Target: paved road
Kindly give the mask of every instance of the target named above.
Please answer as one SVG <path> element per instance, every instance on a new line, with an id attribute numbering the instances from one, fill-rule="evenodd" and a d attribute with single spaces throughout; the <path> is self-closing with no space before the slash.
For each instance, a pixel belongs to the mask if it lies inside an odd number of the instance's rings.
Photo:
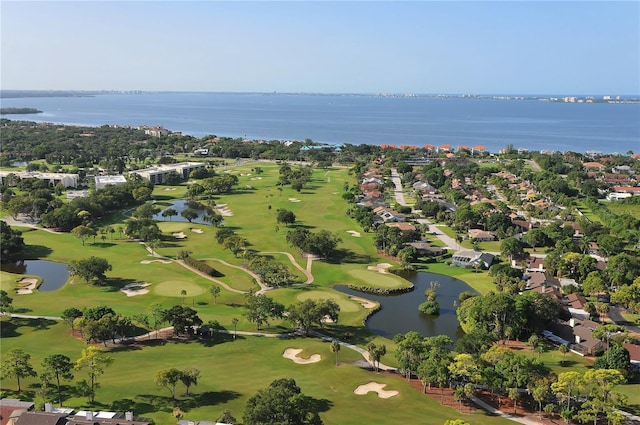
<path id="1" fill-rule="evenodd" d="M 422 218 L 415 220 L 426 227 L 426 232 L 430 233 L 434 235 L 441 241 L 451 250 L 458 251 L 460 248 L 456 240 L 448 236 L 438 229 L 437 225 L 433 224 L 427 219 Z"/>
<path id="2" fill-rule="evenodd" d="M 626 320 L 621 314 L 623 310 L 622 308 L 618 307 L 611 306 L 607 314 L 608 316 L 615 324 L 623 326 L 628 330 L 635 333 L 640 333 L 640 327 Z"/>
<path id="3" fill-rule="evenodd" d="M 396 168 L 391 170 L 391 178 L 395 186 L 394 193 L 395 198 L 397 203 L 402 206 L 407 206 L 406 202 L 403 189 L 401 180 Z"/>

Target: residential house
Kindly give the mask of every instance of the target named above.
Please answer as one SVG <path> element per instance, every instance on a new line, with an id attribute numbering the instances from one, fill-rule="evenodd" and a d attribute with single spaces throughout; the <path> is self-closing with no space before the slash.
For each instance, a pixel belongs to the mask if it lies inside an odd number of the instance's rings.
<path id="1" fill-rule="evenodd" d="M 486 231 L 479 229 L 469 229 L 468 233 L 469 237 L 474 239 L 478 241 L 493 241 L 496 239 L 496 235 L 494 232 Z"/>
<path id="2" fill-rule="evenodd" d="M 630 358 L 630 362 L 633 368 L 637 370 L 640 369 L 640 345 L 628 343 L 624 342 L 626 343 L 623 343 L 623 347 L 629 352 Z"/>
<path id="3" fill-rule="evenodd" d="M 583 320 L 576 318 L 572 318 L 567 321 L 561 321 L 550 324 L 544 334 L 548 338 L 556 342 L 564 344 L 568 344 L 570 349 L 580 355 L 594 355 L 605 350 L 605 343 L 602 341 L 593 337 L 592 332 L 600 326 L 599 324 L 590 320 Z"/>
<path id="4" fill-rule="evenodd" d="M 544 258 L 540 257 L 533 256 L 529 256 L 526 260 L 527 265 L 526 270 L 528 272 L 543 272 L 545 271 L 544 264 Z"/>
<path id="5" fill-rule="evenodd" d="M 65 413 L 44 412 L 40 411 L 28 411 L 23 413 L 16 419 L 15 425 L 67 425 L 67 414 Z"/>
<path id="6" fill-rule="evenodd" d="M 444 254 L 447 250 L 445 248 L 432 246 L 429 242 L 423 241 L 418 242 L 414 242 L 404 243 L 408 246 L 413 246 L 417 251 L 419 255 L 424 256 L 436 256 Z"/>
<path id="7" fill-rule="evenodd" d="M 601 172 L 605 170 L 606 166 L 598 162 L 592 161 L 594 162 L 585 162 L 582 164 L 585 171 L 594 171 Z"/>
<path id="8" fill-rule="evenodd" d="M 28 411 L 32 411 L 34 408 L 34 403 L 30 402 L 22 401 L 18 399 L 6 398 L 2 398 L 0 401 L 0 425 L 13 425 L 17 419 L 17 417 L 24 412 Z"/>
<path id="9" fill-rule="evenodd" d="M 587 301 L 585 297 L 581 295 L 575 293 L 571 293 L 565 297 L 565 301 L 569 311 L 573 318 L 574 317 L 579 318 L 584 320 L 589 319 L 590 315 L 584 308 Z"/>
<path id="10" fill-rule="evenodd" d="M 385 225 L 389 227 L 395 227 L 401 230 L 402 231 L 414 231 L 417 229 L 416 228 L 413 224 L 405 222 L 386 222 Z"/>
<path id="11" fill-rule="evenodd" d="M 451 262 L 452 265 L 460 267 L 475 267 L 477 264 L 484 268 L 489 268 L 493 263 L 495 256 L 491 254 L 473 250 L 464 250 L 456 252 L 452 257 Z"/>

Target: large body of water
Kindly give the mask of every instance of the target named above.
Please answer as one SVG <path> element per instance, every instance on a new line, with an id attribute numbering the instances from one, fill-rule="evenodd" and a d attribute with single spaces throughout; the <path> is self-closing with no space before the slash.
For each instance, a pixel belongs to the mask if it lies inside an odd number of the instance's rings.
<path id="1" fill-rule="evenodd" d="M 486 150 L 496 152 L 510 145 L 531 150 L 551 149 L 556 150 L 617 152 L 640 151 L 640 104 L 566 103 L 531 100 L 504 100 L 420 97 L 398 97 L 216 93 L 150 93 L 146 94 L 107 94 L 89 97 L 2 98 L 2 107 L 31 107 L 43 110 L 42 114 L 4 116 L 11 119 L 95 126 L 108 124 L 162 126 L 172 131 L 178 131 L 198 137 L 210 134 L 222 136 L 272 140 L 303 140 L 308 138 L 318 142 L 332 143 L 416 145 L 484 146 Z"/>

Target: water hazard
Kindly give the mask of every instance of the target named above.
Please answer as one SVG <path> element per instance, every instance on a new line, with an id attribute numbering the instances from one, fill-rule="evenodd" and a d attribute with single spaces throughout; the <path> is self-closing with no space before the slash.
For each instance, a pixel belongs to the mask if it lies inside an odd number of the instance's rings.
<path id="1" fill-rule="evenodd" d="M 21 260 L 11 263 L 1 263 L 0 270 L 11 273 L 18 274 L 34 275 L 42 278 L 42 284 L 37 288 L 41 292 L 55 291 L 63 286 L 69 278 L 69 274 L 66 264 L 44 260 Z"/>
<path id="2" fill-rule="evenodd" d="M 396 334 L 416 331 L 424 336 L 449 335 L 454 341 L 463 335 L 456 314 L 459 294 L 466 291 L 476 293 L 471 287 L 461 280 L 444 275 L 422 272 L 418 272 L 405 276 L 415 287 L 412 292 L 388 296 L 378 296 L 355 291 L 345 286 L 335 286 L 336 290 L 351 295 L 359 296 L 379 302 L 381 306 L 381 310 L 372 315 L 367 321 L 366 326 L 372 333 L 392 339 Z M 440 286 L 437 290 L 437 300 L 440 306 L 440 316 L 425 315 L 419 311 L 418 306 L 426 300 L 425 291 L 429 288 L 432 281 L 438 282 Z"/>

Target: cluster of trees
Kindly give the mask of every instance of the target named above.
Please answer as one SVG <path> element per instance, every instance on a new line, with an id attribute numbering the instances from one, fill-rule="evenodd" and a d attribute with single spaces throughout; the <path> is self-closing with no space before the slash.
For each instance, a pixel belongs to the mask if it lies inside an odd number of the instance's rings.
<path id="1" fill-rule="evenodd" d="M 296 276 L 288 269 L 286 265 L 271 258 L 263 256 L 257 255 L 252 257 L 249 263 L 249 268 L 257 274 L 259 275 L 263 283 L 268 286 L 273 287 L 289 286 L 296 281 Z"/>
<path id="2" fill-rule="evenodd" d="M 562 310 L 557 300 L 549 295 L 530 291 L 518 295 L 512 295 L 504 293 L 491 293 L 481 296 L 472 296 L 461 301 L 456 313 L 462 329 L 468 334 L 478 330 L 494 335 L 496 339 L 516 339 L 525 340 L 532 334 L 542 334 L 547 324 L 556 319 L 562 314 Z"/>
<path id="3" fill-rule="evenodd" d="M 130 175 L 126 184 L 119 186 L 110 185 L 102 189 L 91 192 L 88 197 L 76 198 L 68 202 L 64 202 L 58 198 L 54 197 L 51 189 L 44 180 L 28 179 L 19 182 L 23 186 L 29 182 L 29 188 L 23 188 L 21 194 L 15 194 L 11 188 L 5 188 L 2 195 L 8 212 L 15 217 L 19 214 L 26 214 L 34 220 L 40 218 L 43 226 L 57 229 L 67 232 L 80 225 L 87 225 L 98 220 L 106 214 L 143 202 L 149 198 L 153 185 L 139 178 L 135 175 Z M 62 193 L 63 187 L 55 187 L 53 191 Z M 10 179 L 7 184 L 11 184 Z"/>
<path id="4" fill-rule="evenodd" d="M 430 284 L 430 288 L 426 290 L 425 295 L 427 300 L 419 305 L 419 309 L 422 313 L 430 315 L 439 315 L 440 311 L 440 306 L 436 299 L 437 297 L 437 290 L 440 285 L 438 282 L 432 281 Z"/>
<path id="5" fill-rule="evenodd" d="M 402 231 L 398 228 L 381 225 L 377 227 L 374 237 L 374 242 L 377 249 L 392 256 L 397 256 L 402 249 L 406 248 L 405 243 L 419 241 L 421 238 L 421 234 L 419 230 L 411 231 Z"/>
<path id="6" fill-rule="evenodd" d="M 4 221 L 0 220 L 0 260 L 4 261 L 16 259 L 19 256 L 25 245 L 22 236 L 22 232 L 12 228 Z"/>
<path id="7" fill-rule="evenodd" d="M 313 326 L 323 327 L 324 322 L 329 321 L 336 323 L 339 318 L 340 307 L 333 299 L 321 299 L 317 300 L 309 299 L 293 303 L 285 311 L 285 306 L 262 294 L 249 293 L 247 297 L 244 306 L 247 310 L 246 316 L 249 322 L 256 324 L 257 330 L 261 330 L 264 324 L 268 325 L 270 319 L 277 319 L 285 317 L 295 326 L 306 334 L 308 334 Z"/>
<path id="8" fill-rule="evenodd" d="M 290 305 L 288 309 L 288 319 L 302 331 L 307 335 L 314 324 L 322 329 L 324 321 L 329 320 L 335 324 L 338 320 L 340 309 L 339 305 L 333 299 L 323 299 L 319 300 L 307 299 L 307 300 L 296 302 Z"/>
<path id="9" fill-rule="evenodd" d="M 196 386 L 200 377 L 201 373 L 199 369 L 193 367 L 189 367 L 184 369 L 171 368 L 163 369 L 157 372 L 154 379 L 156 385 L 166 388 L 170 392 L 172 400 L 175 400 L 176 392 L 176 385 L 180 382 L 185 386 L 186 394 L 189 395 L 191 386 Z"/>
<path id="10" fill-rule="evenodd" d="M 107 282 L 106 272 L 112 270 L 112 267 L 106 259 L 98 257 L 92 256 L 87 258 L 78 260 L 73 260 L 68 264 L 67 268 L 71 275 L 80 277 L 88 283 L 98 285 L 103 285 Z"/>
<path id="11" fill-rule="evenodd" d="M 424 337 L 414 331 L 406 334 L 399 334 L 394 337 L 397 347 L 395 355 L 402 371 L 409 380 L 415 375 L 422 383 L 425 390 L 433 385 L 443 389 L 452 383 L 455 387 L 454 396 L 461 401 L 473 394 L 478 387 L 482 386 L 489 389 L 500 397 L 507 396 L 514 401 L 514 409 L 518 400 L 528 394 L 538 406 L 541 412 L 545 401 L 556 400 L 558 404 L 548 403 L 543 409 L 549 413 L 558 412 L 566 419 L 574 417 L 583 421 L 594 420 L 604 417 L 613 421 L 618 418 L 615 413 L 624 403 L 625 397 L 612 391 L 615 385 L 626 382 L 624 375 L 616 369 L 599 369 L 589 370 L 582 374 L 575 372 L 560 373 L 557 377 L 537 359 L 491 343 L 472 348 L 461 340 L 454 349 L 452 340 L 446 336 Z"/>
<path id="12" fill-rule="evenodd" d="M 79 329 L 83 338 L 87 344 L 94 342 L 102 341 L 105 346 L 110 339 L 114 344 L 117 337 L 123 339 L 135 329 L 132 319 L 116 312 L 112 308 L 105 306 L 96 306 L 98 307 L 86 308 L 82 310 L 73 307 L 63 310 L 62 318 L 71 326 L 72 330 Z"/>
<path id="13" fill-rule="evenodd" d="M 286 241 L 292 246 L 303 252 L 314 254 L 322 258 L 330 258 L 337 246 L 342 240 L 340 237 L 326 230 L 321 230 L 316 233 L 314 233 L 304 228 L 297 228 L 288 232 L 286 236 Z"/>
<path id="14" fill-rule="evenodd" d="M 277 424 L 319 425 L 323 423 L 318 414 L 317 404 L 309 397 L 304 395 L 293 379 L 283 379 L 274 380 L 268 387 L 259 391 L 247 401 L 243 418 L 243 423 L 247 425 Z"/>
<path id="15" fill-rule="evenodd" d="M 279 169 L 279 179 L 278 184 L 282 186 L 290 184 L 292 188 L 298 192 L 300 192 L 311 179 L 313 168 L 308 165 L 300 166 L 296 168 L 292 168 L 289 164 L 283 163 Z"/>
<path id="16" fill-rule="evenodd" d="M 3 379 L 14 378 L 17 382 L 17 391 L 21 393 L 21 385 L 22 379 L 30 377 L 39 377 L 40 383 L 38 394 L 46 401 L 52 400 L 55 391 L 59 405 L 62 406 L 62 399 L 63 387 L 60 380 L 72 380 L 74 376 L 73 371 L 87 371 L 88 380 L 81 380 L 77 385 L 76 391 L 87 397 L 92 404 L 95 400 L 95 391 L 99 386 L 98 377 L 104 373 L 105 368 L 113 364 L 113 358 L 104 353 L 101 349 L 95 346 L 88 346 L 82 352 L 80 357 L 74 362 L 64 354 L 50 354 L 43 359 L 41 372 L 37 373 L 30 362 L 31 356 L 20 348 L 15 348 L 3 354 L 3 360 L 1 366 L 1 375 Z"/>

